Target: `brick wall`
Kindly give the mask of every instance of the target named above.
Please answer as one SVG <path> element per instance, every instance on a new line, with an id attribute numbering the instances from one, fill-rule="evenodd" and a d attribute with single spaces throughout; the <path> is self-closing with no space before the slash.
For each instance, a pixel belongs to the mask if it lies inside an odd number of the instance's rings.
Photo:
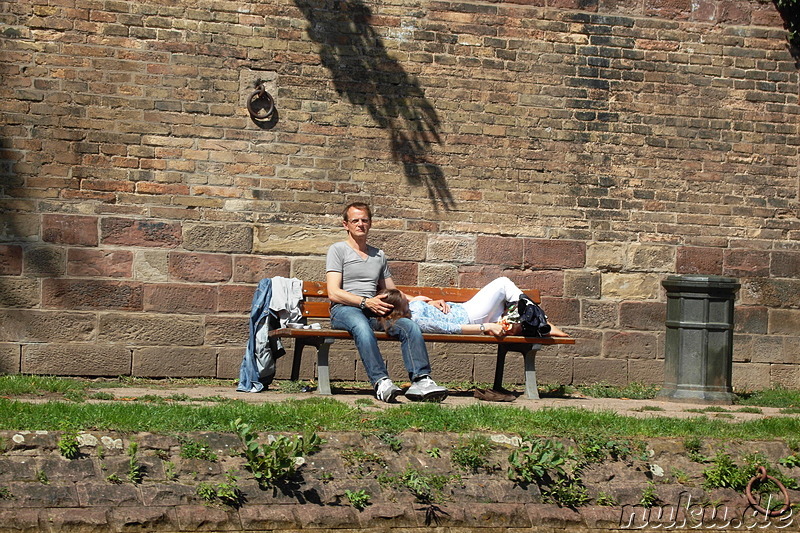
<path id="1" fill-rule="evenodd" d="M 0 133 L 0 371 L 73 375 L 236 376 L 247 334 L 246 316 L 255 282 L 276 275 L 322 280 L 326 247 L 343 236 L 338 220 L 341 205 L 365 199 L 376 209 L 375 241 L 390 252 L 397 281 L 414 284 L 478 286 L 500 274 L 542 290 L 550 318 L 579 339 L 575 347 L 547 348 L 539 358 L 540 382 L 662 382 L 665 297 L 659 281 L 674 273 L 721 274 L 738 278 L 743 286 L 737 297 L 734 384 L 747 389 L 776 384 L 800 388 L 800 211 L 798 207 L 798 67 L 788 50 L 781 18 L 771 3 L 756 1 L 642 1 L 421 2 L 295 1 L 182 3 L 55 0 L 45 3 L 22 0 L 0 4 Z M 484 379 L 494 360 L 486 350 L 431 345 L 439 379 Z M 278 111 L 271 122 L 252 121 L 245 107 L 258 79 L 273 94 Z M 334 378 L 364 378 L 351 345 L 338 342 L 331 355 Z M 521 361 L 509 361 L 508 377 L 521 378 Z M 304 364 L 304 378 L 314 373 L 310 356 Z"/>

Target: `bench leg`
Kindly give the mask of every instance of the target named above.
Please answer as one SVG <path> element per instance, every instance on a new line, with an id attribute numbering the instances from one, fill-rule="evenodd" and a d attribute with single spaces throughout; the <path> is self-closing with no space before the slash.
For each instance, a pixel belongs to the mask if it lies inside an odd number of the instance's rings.
<path id="1" fill-rule="evenodd" d="M 495 375 L 493 387 L 496 390 L 500 390 L 503 384 L 504 368 L 505 363 L 506 355 L 508 351 L 508 346 L 498 345 Z"/>
<path id="2" fill-rule="evenodd" d="M 318 385 L 318 394 L 323 395 L 331 395 L 329 372 L 329 349 L 334 340 L 325 338 L 317 348 L 317 363 Z"/>
<path id="3" fill-rule="evenodd" d="M 535 359 L 538 348 L 538 344 L 524 354 L 524 362 L 526 385 L 526 397 L 529 399 L 540 399 L 536 375 L 535 364 Z"/>
<path id="4" fill-rule="evenodd" d="M 292 367 L 290 379 L 293 381 L 298 381 L 303 349 L 308 344 L 300 339 L 295 339 Z"/>

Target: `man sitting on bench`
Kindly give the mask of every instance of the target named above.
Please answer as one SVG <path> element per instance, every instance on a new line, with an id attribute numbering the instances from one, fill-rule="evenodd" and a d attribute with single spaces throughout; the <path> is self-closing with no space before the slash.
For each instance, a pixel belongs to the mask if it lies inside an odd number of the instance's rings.
<path id="1" fill-rule="evenodd" d="M 328 251 L 326 265 L 326 283 L 329 297 L 332 303 L 330 313 L 332 328 L 346 330 L 351 334 L 378 399 L 385 402 L 393 402 L 402 391 L 391 380 L 373 332 L 383 329 L 378 318 L 387 315 L 393 307 L 384 300 L 385 296 L 375 296 L 380 289 L 396 289 L 388 265 L 388 261 L 384 252 L 367 244 L 367 237 L 371 227 L 372 215 L 368 205 L 357 202 L 347 205 L 343 211 L 343 225 L 348 234 L 347 239 L 331 246 Z M 411 400 L 438 401 L 445 399 L 448 393 L 447 389 L 436 384 L 430 376 L 431 370 L 428 353 L 419 326 L 408 318 L 402 318 L 392 322 L 386 332 L 400 340 L 403 360 L 412 383 L 404 395 Z"/>

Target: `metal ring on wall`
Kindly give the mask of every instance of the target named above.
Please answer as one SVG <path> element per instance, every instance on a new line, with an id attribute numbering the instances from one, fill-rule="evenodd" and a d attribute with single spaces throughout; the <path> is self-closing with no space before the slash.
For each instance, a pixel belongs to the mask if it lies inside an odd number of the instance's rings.
<path id="1" fill-rule="evenodd" d="M 253 120 L 259 122 L 266 122 L 271 120 L 275 110 L 274 100 L 262 85 L 261 87 L 252 93 L 247 100 L 247 108 L 250 115 Z"/>

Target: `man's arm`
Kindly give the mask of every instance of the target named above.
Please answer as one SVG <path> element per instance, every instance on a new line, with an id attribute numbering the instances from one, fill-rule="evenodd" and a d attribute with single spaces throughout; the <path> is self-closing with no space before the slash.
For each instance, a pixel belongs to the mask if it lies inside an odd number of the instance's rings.
<path id="1" fill-rule="evenodd" d="M 332 302 L 356 307 L 360 307 L 362 301 L 362 297 L 342 289 L 342 273 L 334 271 L 330 271 L 326 273 L 326 282 L 329 298 Z M 382 316 L 388 313 L 394 307 L 382 300 L 386 297 L 383 295 L 365 299 L 365 307 L 377 314 Z"/>

